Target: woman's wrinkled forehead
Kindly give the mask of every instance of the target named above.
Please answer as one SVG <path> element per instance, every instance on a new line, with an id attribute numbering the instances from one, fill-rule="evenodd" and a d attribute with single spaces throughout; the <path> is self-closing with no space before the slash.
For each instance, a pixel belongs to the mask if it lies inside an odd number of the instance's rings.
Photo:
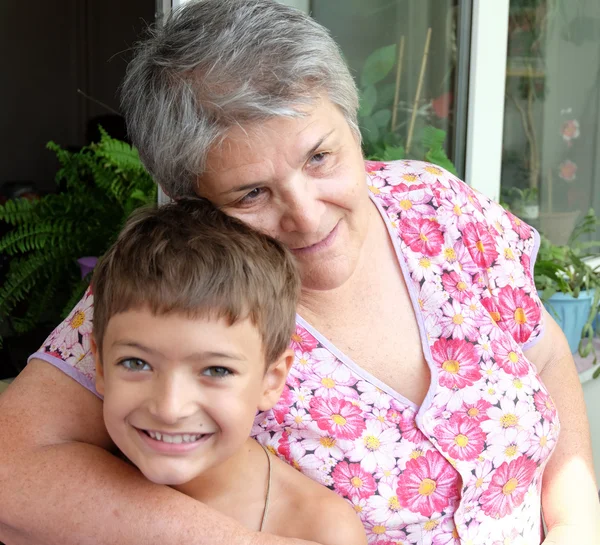
<path id="1" fill-rule="evenodd" d="M 217 192 L 226 191 L 233 180 L 238 184 L 249 184 L 269 181 L 265 178 L 276 176 L 279 164 L 283 167 L 299 167 L 311 156 L 323 147 L 331 146 L 340 139 L 351 138 L 353 134 L 345 118 L 338 108 L 327 100 L 321 100 L 313 106 L 305 108 L 300 112 L 298 117 L 278 117 L 262 123 L 244 126 L 240 125 L 230 129 L 225 137 L 210 150 L 207 159 L 205 171 L 198 181 L 198 194 L 209 199 Z"/>

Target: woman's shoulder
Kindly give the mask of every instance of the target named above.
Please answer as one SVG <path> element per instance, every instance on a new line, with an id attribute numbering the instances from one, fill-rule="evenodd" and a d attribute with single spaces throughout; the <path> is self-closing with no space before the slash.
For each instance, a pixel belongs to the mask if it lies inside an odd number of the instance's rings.
<path id="1" fill-rule="evenodd" d="M 400 189 L 414 189 L 426 186 L 451 188 L 453 183 L 463 184 L 459 178 L 449 171 L 437 165 L 428 162 L 413 160 L 400 160 L 387 162 L 365 160 L 365 169 L 371 181 L 375 182 L 375 187 L 383 182 L 388 186 L 397 187 Z"/>
<path id="2" fill-rule="evenodd" d="M 273 457 L 273 488 L 271 494 L 271 504 L 266 531 L 277 535 L 316 542 L 325 545 L 366 545 L 367 541 L 364 528 L 356 512 L 345 500 L 329 489 L 304 475 L 278 458 Z"/>

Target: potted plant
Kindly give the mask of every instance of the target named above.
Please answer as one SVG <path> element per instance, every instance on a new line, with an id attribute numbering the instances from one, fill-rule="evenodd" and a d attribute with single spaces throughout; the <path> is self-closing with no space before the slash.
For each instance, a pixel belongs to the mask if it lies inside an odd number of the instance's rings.
<path id="1" fill-rule="evenodd" d="M 576 226 L 566 245 L 555 245 L 542 234 L 539 252 L 534 268 L 535 283 L 543 303 L 549 312 L 557 321 L 566 335 L 572 352 L 579 352 L 582 357 L 587 357 L 590 353 L 594 353 L 594 364 L 596 359 L 593 343 L 594 330 L 593 325 L 600 305 L 600 267 L 593 268 L 585 259 L 597 254 L 598 242 L 585 242 L 580 239 L 584 234 L 594 233 L 600 222 L 591 209 Z M 590 251 L 596 247 L 596 252 Z"/>
<path id="2" fill-rule="evenodd" d="M 10 264 L 0 287 L 0 324 L 5 335 L 20 336 L 43 324 L 54 325 L 64 318 L 86 289 L 94 259 L 102 255 L 114 240 L 126 219 L 135 208 L 156 201 L 156 185 L 141 163 L 136 149 L 121 141 L 112 138 L 101 130 L 101 141 L 85 147 L 76 153 L 64 150 L 52 141 L 47 147 L 56 154 L 61 166 L 56 178 L 58 192 L 45 195 L 35 200 L 13 199 L 0 206 L 0 221 L 6 222 L 10 228 L 0 239 L 0 254 L 9 255 Z"/>

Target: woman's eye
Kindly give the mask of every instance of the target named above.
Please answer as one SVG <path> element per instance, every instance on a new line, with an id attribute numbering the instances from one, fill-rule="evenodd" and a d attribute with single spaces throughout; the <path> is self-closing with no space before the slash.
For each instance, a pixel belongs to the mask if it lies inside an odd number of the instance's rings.
<path id="1" fill-rule="evenodd" d="M 232 374 L 230 370 L 224 367 L 215 366 L 205 369 L 202 373 L 202 375 L 217 378 L 222 378 Z"/>
<path id="2" fill-rule="evenodd" d="M 319 165 L 325 162 L 330 153 L 327 152 L 322 152 L 314 154 L 311 158 L 310 162 L 315 165 Z"/>
<path id="3" fill-rule="evenodd" d="M 251 204 L 256 201 L 260 199 L 265 193 L 265 188 L 255 188 L 248 193 L 238 201 L 241 204 Z"/>
<path id="4" fill-rule="evenodd" d="M 134 358 L 126 359 L 119 362 L 119 365 L 130 371 L 146 371 L 151 370 L 150 365 L 146 362 L 140 359 Z"/>

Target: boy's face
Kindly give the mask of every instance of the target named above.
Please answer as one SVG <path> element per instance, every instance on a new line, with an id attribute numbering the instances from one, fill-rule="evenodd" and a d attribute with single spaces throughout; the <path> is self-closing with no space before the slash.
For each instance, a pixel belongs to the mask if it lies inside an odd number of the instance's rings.
<path id="1" fill-rule="evenodd" d="M 279 397 L 292 359 L 289 351 L 266 370 L 262 340 L 256 327 L 247 319 L 230 326 L 223 320 L 187 317 L 180 315 L 153 316 L 147 309 L 129 311 L 113 316 L 109 321 L 103 343 L 102 363 L 97 353 L 97 389 L 104 397 L 104 418 L 107 429 L 118 448 L 152 481 L 159 484 L 176 485 L 185 483 L 223 462 L 239 451 L 248 438 L 257 409 L 266 410 L 272 407 Z"/>

